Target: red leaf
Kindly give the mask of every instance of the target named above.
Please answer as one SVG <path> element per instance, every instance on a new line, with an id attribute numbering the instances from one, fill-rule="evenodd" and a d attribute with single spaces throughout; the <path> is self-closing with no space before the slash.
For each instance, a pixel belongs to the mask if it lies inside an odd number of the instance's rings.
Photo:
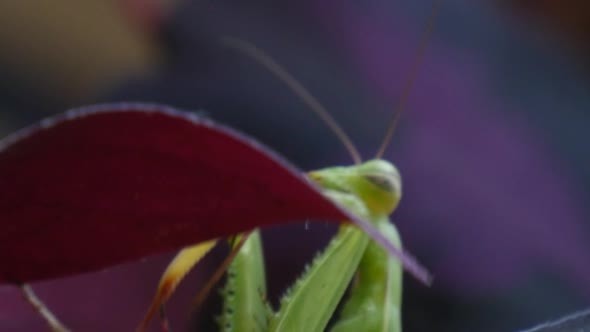
<path id="1" fill-rule="evenodd" d="M 161 106 L 136 104 L 113 104 L 77 109 L 60 116 L 42 121 L 40 125 L 20 131 L 0 142 L 0 282 L 21 283 L 92 271 L 218 237 L 223 237 L 258 227 L 303 220 L 353 220 L 379 240 L 383 242 L 366 221 L 358 220 L 329 201 L 294 168 L 276 154 L 240 133 L 202 118 Z"/>

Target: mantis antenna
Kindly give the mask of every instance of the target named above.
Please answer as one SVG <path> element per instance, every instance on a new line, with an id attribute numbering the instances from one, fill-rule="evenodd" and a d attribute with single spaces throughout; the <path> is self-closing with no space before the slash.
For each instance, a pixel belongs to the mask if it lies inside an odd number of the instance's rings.
<path id="1" fill-rule="evenodd" d="M 382 158 L 392 138 L 399 121 L 401 114 L 405 108 L 410 93 L 416 80 L 418 71 L 422 63 L 425 53 L 428 44 L 434 28 L 435 19 L 438 12 L 439 11 L 440 1 L 434 0 L 426 29 L 422 36 L 415 60 L 411 68 L 405 85 L 399 100 L 396 106 L 394 114 L 390 122 L 383 140 L 376 154 L 376 159 Z"/>
<path id="2" fill-rule="evenodd" d="M 312 111 L 318 115 L 343 144 L 350 154 L 355 164 L 360 164 L 362 160 L 361 156 L 349 137 L 330 114 L 312 94 L 297 80 L 285 69 L 275 61 L 266 53 L 249 42 L 235 38 L 226 36 L 221 38 L 222 44 L 228 47 L 236 50 L 248 56 L 266 68 L 290 88 Z"/>

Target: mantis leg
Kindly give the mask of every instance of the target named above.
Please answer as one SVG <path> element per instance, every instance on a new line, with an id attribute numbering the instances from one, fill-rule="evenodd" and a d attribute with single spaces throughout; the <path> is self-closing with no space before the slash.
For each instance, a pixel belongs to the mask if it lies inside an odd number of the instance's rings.
<path id="1" fill-rule="evenodd" d="M 210 240 L 184 249 L 180 251 L 168 266 L 163 274 L 152 302 L 145 316 L 136 331 L 145 331 L 154 315 L 159 312 L 161 308 L 170 297 L 180 282 L 191 269 L 195 265 L 215 246 L 218 240 Z"/>
<path id="2" fill-rule="evenodd" d="M 358 271 L 358 282 L 354 285 L 350 297 L 345 305 L 340 319 L 332 328 L 331 332 L 354 332 L 358 331 L 377 332 L 401 332 L 401 302 L 402 280 L 402 268 L 398 260 L 390 257 L 377 243 L 370 242 L 360 263 Z M 399 235 L 394 225 L 389 222 L 385 216 L 377 219 L 377 226 L 386 237 L 395 244 L 401 246 Z"/>
<path id="3" fill-rule="evenodd" d="M 337 306 L 340 301 L 353 277 L 368 242 L 368 236 L 361 231 L 352 226 L 342 226 L 339 232 L 333 239 L 325 251 L 316 258 L 300 279 L 296 281 L 294 285 L 281 300 L 281 309 L 271 321 L 269 331 L 288 331 L 317 332 L 324 331 Z"/>
<path id="4" fill-rule="evenodd" d="M 255 230 L 250 234 L 248 238 L 244 243 L 229 267 L 227 271 L 227 279 L 225 287 L 222 291 L 223 299 L 223 310 L 219 319 L 220 331 L 231 332 L 265 332 L 268 328 L 268 322 L 272 312 L 266 301 L 266 282 L 262 250 L 261 237 L 259 231 Z"/>
<path id="5" fill-rule="evenodd" d="M 356 271 L 369 240 L 368 236 L 362 231 L 351 225 L 344 225 L 326 248 L 313 262 L 306 270 L 302 277 L 296 281 L 294 285 L 282 299 L 280 311 L 274 316 L 269 325 L 269 331 L 285 331 L 318 332 L 324 331 L 337 306 L 345 292 Z M 345 193 L 335 192 L 326 192 L 331 198 L 360 215 L 366 215 L 366 209 L 363 203 L 355 197 Z"/>

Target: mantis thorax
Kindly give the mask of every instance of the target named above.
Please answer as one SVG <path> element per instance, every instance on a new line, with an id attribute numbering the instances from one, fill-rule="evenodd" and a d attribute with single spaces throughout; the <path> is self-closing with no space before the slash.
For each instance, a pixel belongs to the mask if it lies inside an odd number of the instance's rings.
<path id="1" fill-rule="evenodd" d="M 388 215 L 392 213 L 397 206 L 401 197 L 401 178 L 399 172 L 395 166 L 389 162 L 381 159 L 374 159 L 358 165 L 339 167 L 330 167 L 308 173 L 311 180 L 319 185 L 323 188 L 353 195 L 357 197 L 364 203 L 372 215 Z"/>

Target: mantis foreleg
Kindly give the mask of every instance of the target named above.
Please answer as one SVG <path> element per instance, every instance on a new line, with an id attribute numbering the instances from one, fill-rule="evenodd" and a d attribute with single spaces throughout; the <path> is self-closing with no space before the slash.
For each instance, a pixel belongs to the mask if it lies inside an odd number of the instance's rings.
<path id="1" fill-rule="evenodd" d="M 269 331 L 283 331 L 320 332 L 324 330 L 346 290 L 359 264 L 369 240 L 367 235 L 353 226 L 344 225 L 326 248 L 311 264 L 301 278 L 297 280 L 292 288 L 282 300 L 280 310 L 272 319 L 269 326 Z M 366 208 L 362 202 L 352 195 L 328 190 L 325 194 L 360 215 L 365 216 L 367 212 Z"/>
<path id="2" fill-rule="evenodd" d="M 268 321 L 271 315 L 271 311 L 266 302 L 266 282 L 262 249 L 261 239 L 259 231 L 255 230 L 249 236 L 228 268 L 226 285 L 222 292 L 224 301 L 222 314 L 219 319 L 219 323 L 222 331 L 264 332 L 268 330 Z"/>

